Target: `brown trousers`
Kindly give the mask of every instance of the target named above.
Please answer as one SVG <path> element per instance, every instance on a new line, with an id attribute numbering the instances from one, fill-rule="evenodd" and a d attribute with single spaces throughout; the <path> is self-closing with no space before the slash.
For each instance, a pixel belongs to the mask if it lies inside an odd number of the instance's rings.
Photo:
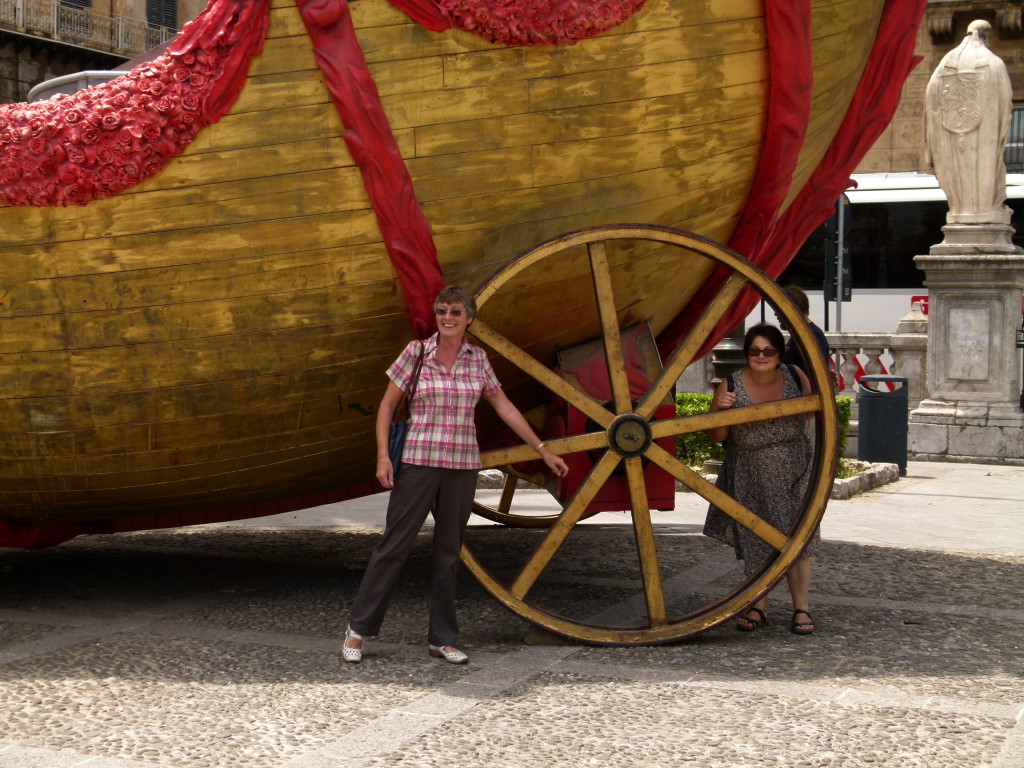
<path id="1" fill-rule="evenodd" d="M 455 645 L 459 639 L 455 605 L 455 590 L 464 530 L 471 513 L 478 471 L 449 469 L 408 464 L 402 464 L 389 500 L 383 538 L 372 554 L 352 608 L 349 625 L 355 632 L 372 636 L 378 633 L 397 581 L 428 513 L 434 506 L 433 565 L 428 643 L 438 646 Z"/>

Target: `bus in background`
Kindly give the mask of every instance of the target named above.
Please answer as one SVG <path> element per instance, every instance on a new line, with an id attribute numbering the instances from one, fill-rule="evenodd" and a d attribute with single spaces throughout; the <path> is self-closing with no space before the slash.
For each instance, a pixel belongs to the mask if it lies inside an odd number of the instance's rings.
<path id="1" fill-rule="evenodd" d="M 791 283 L 801 286 L 810 298 L 811 319 L 826 331 L 865 332 L 894 332 L 899 321 L 911 308 L 912 298 L 929 293 L 924 286 L 925 273 L 915 265 L 914 256 L 927 253 L 931 246 L 940 242 L 948 208 L 945 196 L 933 175 L 914 173 L 887 173 L 883 174 L 856 174 L 851 177 L 857 186 L 846 191 L 849 202 L 843 216 L 849 219 L 844 230 L 850 261 L 851 300 L 842 304 L 841 326 L 837 327 L 836 304 L 823 299 L 828 230 L 823 224 L 808 239 L 778 281 L 783 285 Z M 1011 222 L 1015 229 L 1014 242 L 1024 248 L 1024 173 L 1009 173 L 1007 177 L 1007 204 L 1012 210 Z M 756 307 L 747 320 L 747 326 L 761 321 L 761 309 Z M 769 309 L 767 321 L 775 319 Z"/>

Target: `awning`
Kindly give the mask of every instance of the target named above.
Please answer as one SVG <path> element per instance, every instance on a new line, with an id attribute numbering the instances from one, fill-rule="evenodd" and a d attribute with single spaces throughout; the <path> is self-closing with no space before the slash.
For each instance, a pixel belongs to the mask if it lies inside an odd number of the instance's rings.
<path id="1" fill-rule="evenodd" d="M 877 174 L 855 174 L 851 177 L 857 184 L 857 189 L 848 189 L 845 193 L 851 204 L 866 203 L 887 203 L 945 201 L 946 197 L 934 175 L 914 173 L 881 173 Z M 1007 199 L 1024 199 L 1024 174 L 1007 174 Z"/>

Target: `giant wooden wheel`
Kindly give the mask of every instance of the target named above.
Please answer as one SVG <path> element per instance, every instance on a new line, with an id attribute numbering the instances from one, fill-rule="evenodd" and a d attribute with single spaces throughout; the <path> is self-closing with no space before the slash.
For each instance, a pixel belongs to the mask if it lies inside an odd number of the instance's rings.
<path id="1" fill-rule="evenodd" d="M 591 643 L 629 645 L 669 642 L 700 632 L 735 615 L 771 588 L 797 558 L 819 523 L 831 491 L 837 446 L 837 421 L 830 377 L 804 319 L 771 279 L 736 253 L 699 236 L 667 228 L 633 225 L 585 229 L 548 241 L 512 261 L 478 289 L 479 314 L 470 329 L 474 337 L 553 394 L 584 413 L 600 429 L 551 441 L 548 448 L 561 455 L 584 451 L 605 451 L 585 480 L 555 519 L 546 519 L 536 547 L 513 571 L 496 577 L 471 550 L 472 542 L 463 548 L 462 561 L 489 593 L 520 616 L 553 632 Z M 788 325 L 810 366 L 812 395 L 718 412 L 656 420 L 652 415 L 746 285 L 756 290 Z M 815 414 L 816 436 L 812 475 L 798 518 L 790 531 L 779 531 L 676 459 L 655 442 L 659 438 L 796 414 Z M 645 459 L 656 464 L 776 549 L 779 553 L 760 573 L 675 616 L 667 606 L 664 582 L 641 461 Z M 531 592 L 585 515 L 592 500 L 617 467 L 624 464 L 628 484 L 635 551 L 645 607 L 643 618 L 632 617 L 620 627 L 568 615 L 532 599 Z M 629 313 L 630 299 L 616 301 L 617 290 L 608 258 L 609 249 L 626 241 L 656 246 L 682 269 L 705 276 L 718 265 L 729 270 L 729 277 L 639 402 L 630 399 L 619 330 L 636 318 Z M 551 371 L 549 366 L 504 334 L 516 330 L 500 304 L 516 304 L 511 292 L 531 283 L 531 275 L 550 275 L 579 269 L 584 263 L 603 338 L 613 399 L 604 406 Z M 536 458 L 535 452 L 526 445 L 486 452 L 482 458 L 485 467 L 500 467 Z M 594 583 L 599 584 L 604 565 L 601 550 L 593 552 Z M 515 518 L 510 502 L 502 501 L 502 514 Z M 568 266 L 570 254 L 576 254 L 573 268 Z M 511 488 L 506 488 L 505 500 L 511 500 Z"/>

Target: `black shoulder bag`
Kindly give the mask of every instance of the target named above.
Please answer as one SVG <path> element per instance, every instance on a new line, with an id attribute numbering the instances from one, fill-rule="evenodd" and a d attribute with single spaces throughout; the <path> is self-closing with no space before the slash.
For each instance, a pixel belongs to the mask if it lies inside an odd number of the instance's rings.
<path id="1" fill-rule="evenodd" d="M 421 341 L 420 350 L 414 370 L 408 393 L 403 393 L 403 397 L 396 408 L 389 435 L 388 454 L 393 467 L 393 472 L 397 475 L 401 461 L 408 428 L 408 421 L 411 410 L 411 403 L 417 387 L 425 352 L 425 345 Z M 404 413 L 399 418 L 399 411 L 404 408 Z"/>

